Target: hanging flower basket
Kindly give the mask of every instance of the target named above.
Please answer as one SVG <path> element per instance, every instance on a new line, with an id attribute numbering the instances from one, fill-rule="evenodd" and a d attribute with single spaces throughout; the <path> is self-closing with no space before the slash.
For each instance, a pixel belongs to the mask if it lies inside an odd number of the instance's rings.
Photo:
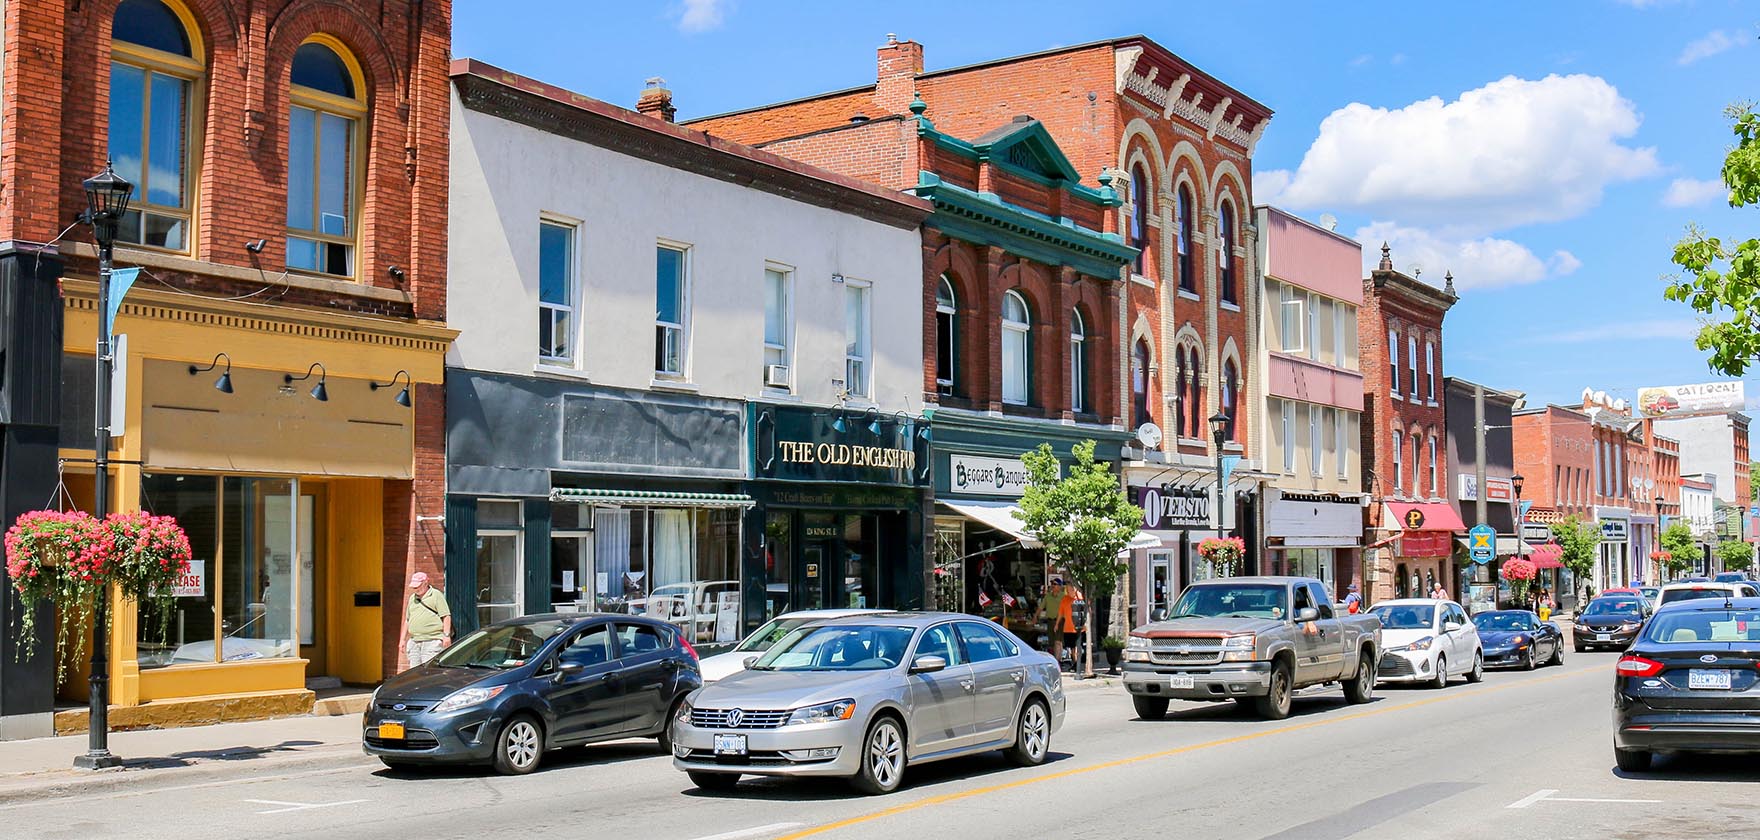
<path id="1" fill-rule="evenodd" d="M 66 662 L 77 659 L 84 653 L 85 627 L 94 614 L 97 595 L 108 582 L 108 566 L 103 524 L 85 513 L 42 510 L 23 513 L 5 535 L 7 573 L 24 607 L 20 612 L 21 637 L 32 638 L 35 627 L 36 605 L 43 600 L 51 601 L 63 617 L 56 638 L 59 682 Z M 21 656 L 30 654 L 34 648 L 28 642 L 18 648 Z"/>
<path id="2" fill-rule="evenodd" d="M 1500 573 L 1503 578 L 1509 582 L 1512 596 L 1518 602 L 1523 601 L 1530 585 L 1537 573 L 1537 566 L 1532 562 L 1524 559 L 1516 558 L 1502 562 Z"/>
<path id="3" fill-rule="evenodd" d="M 1661 563 L 1666 563 L 1672 559 L 1672 554 L 1664 550 L 1658 550 L 1650 553 L 1649 558 L 1653 561 Z"/>
<path id="4" fill-rule="evenodd" d="M 1198 547 L 1198 554 L 1212 566 L 1218 576 L 1227 577 L 1234 575 L 1235 568 L 1244 556 L 1245 550 L 1244 540 L 1236 537 L 1220 538 L 1213 537 L 1202 540 Z"/>
<path id="5" fill-rule="evenodd" d="M 113 581 L 124 595 L 144 605 L 150 602 L 159 607 L 157 612 L 162 621 L 169 622 L 175 582 L 189 569 L 192 552 L 187 536 L 173 517 L 153 515 L 143 512 L 113 514 L 105 519 L 101 540 L 109 556 Z"/>

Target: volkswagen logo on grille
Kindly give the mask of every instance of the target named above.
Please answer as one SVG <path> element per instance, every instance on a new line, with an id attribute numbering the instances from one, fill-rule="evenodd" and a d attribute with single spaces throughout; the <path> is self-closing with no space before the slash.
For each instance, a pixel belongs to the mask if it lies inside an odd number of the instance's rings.
<path id="1" fill-rule="evenodd" d="M 1711 654 L 1707 654 L 1700 657 L 1700 661 L 1706 663 L 1712 663 L 1718 661 L 1718 656 Z"/>
<path id="2" fill-rule="evenodd" d="M 397 703 L 392 705 L 392 709 L 395 711 L 404 711 L 407 709 L 407 705 L 403 703 Z"/>
<path id="3" fill-rule="evenodd" d="M 736 708 L 729 711 L 726 716 L 726 724 L 731 727 L 735 727 L 739 726 L 743 719 L 743 710 Z"/>

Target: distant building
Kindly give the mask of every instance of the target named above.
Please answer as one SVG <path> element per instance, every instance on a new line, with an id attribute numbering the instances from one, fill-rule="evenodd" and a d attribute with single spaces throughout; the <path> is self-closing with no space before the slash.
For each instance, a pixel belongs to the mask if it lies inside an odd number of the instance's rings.
<path id="1" fill-rule="evenodd" d="M 1512 439 L 1512 411 L 1524 395 L 1490 388 L 1450 376 L 1446 381 L 1447 458 L 1453 477 L 1445 492 L 1464 523 L 1491 525 L 1497 533 L 1492 561 L 1477 564 L 1463 551 L 1457 551 L 1459 576 L 1453 585 L 1458 591 L 1458 600 L 1472 612 L 1498 608 L 1501 563 L 1523 551 L 1517 540 L 1516 511 L 1519 490 L 1514 478 L 1522 471 L 1515 466 Z M 1478 487 L 1477 475 L 1479 431 L 1476 424 L 1478 395 L 1482 393 L 1484 406 L 1485 487 Z M 1482 493 L 1487 514 L 1482 521 L 1477 514 Z M 1542 554 L 1541 561 L 1550 560 L 1551 554 Z"/>

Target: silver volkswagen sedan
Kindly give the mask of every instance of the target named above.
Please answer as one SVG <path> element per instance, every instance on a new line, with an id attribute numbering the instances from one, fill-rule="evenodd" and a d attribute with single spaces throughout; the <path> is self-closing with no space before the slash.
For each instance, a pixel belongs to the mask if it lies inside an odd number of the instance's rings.
<path id="1" fill-rule="evenodd" d="M 678 709 L 671 726 L 674 762 L 699 788 L 731 790 L 742 775 L 848 777 L 858 790 L 876 795 L 899 788 L 906 766 L 998 749 L 1019 765 L 1038 765 L 1046 760 L 1051 736 L 1062 723 L 1065 701 L 1057 662 L 993 623 L 967 615 L 947 613 L 890 613 L 842 618 L 797 628 L 745 670 L 693 693 Z"/>

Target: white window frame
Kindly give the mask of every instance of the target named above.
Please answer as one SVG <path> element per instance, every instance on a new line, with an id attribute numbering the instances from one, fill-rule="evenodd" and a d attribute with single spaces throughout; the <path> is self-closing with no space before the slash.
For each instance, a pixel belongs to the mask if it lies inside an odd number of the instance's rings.
<path id="1" fill-rule="evenodd" d="M 1071 388 L 1070 399 L 1072 412 L 1082 413 L 1089 409 L 1083 398 L 1085 390 L 1086 334 L 1085 322 L 1078 309 L 1071 309 L 1070 352 L 1070 376 Z"/>
<path id="2" fill-rule="evenodd" d="M 866 399 L 872 399 L 872 314 L 873 306 L 871 282 L 846 278 L 844 282 L 845 288 L 845 348 L 844 390 L 850 396 Z M 847 314 L 848 296 L 856 290 L 860 290 L 862 302 L 860 317 L 862 321 L 861 328 L 861 339 L 853 354 L 849 349 Z M 852 365 L 856 366 L 856 376 L 850 376 Z"/>
<path id="3" fill-rule="evenodd" d="M 1030 399 L 1031 387 L 1031 325 L 1032 311 L 1025 298 L 1013 290 L 1005 291 L 1001 315 L 1001 374 L 1003 387 L 1002 398 L 1004 403 L 1014 405 L 1027 405 Z M 1021 394 L 1011 395 L 1007 391 L 1009 360 L 1007 337 L 1011 333 L 1020 336 L 1022 345 L 1021 372 Z M 1007 314 L 1007 302 L 1010 297 L 1017 299 L 1026 315 L 1026 322 L 1011 321 Z"/>
<path id="4" fill-rule="evenodd" d="M 781 364 L 789 369 L 789 383 L 783 386 L 772 386 L 766 383 L 767 375 L 761 377 L 760 382 L 764 388 L 779 391 L 792 391 L 794 376 L 793 353 L 795 271 L 793 267 L 767 260 L 764 266 L 764 299 L 766 320 L 768 316 L 769 275 L 774 272 L 781 276 L 783 295 L 781 335 L 781 344 L 772 343 L 768 337 L 768 323 L 764 324 L 763 347 L 763 365 L 765 369 L 771 364 Z M 780 354 L 781 362 L 773 363 L 769 359 L 773 351 Z"/>
<path id="5" fill-rule="evenodd" d="M 1428 461 L 1430 492 L 1432 497 L 1439 497 L 1439 471 L 1437 467 L 1437 437 L 1431 434 L 1428 438 Z"/>
<path id="6" fill-rule="evenodd" d="M 1353 320 L 1350 315 L 1351 307 L 1341 301 L 1334 300 L 1334 307 L 1335 332 L 1334 339 L 1334 366 L 1347 369 L 1355 367 L 1348 362 L 1348 355 L 1347 346 L 1354 346 L 1355 338 L 1355 328 L 1350 329 L 1348 340 L 1346 326 L 1347 322 Z"/>
<path id="7" fill-rule="evenodd" d="M 1349 430 L 1351 423 L 1357 415 L 1355 413 L 1339 409 L 1334 409 L 1338 417 L 1336 426 L 1337 446 L 1337 477 L 1341 480 L 1347 480 L 1349 476 L 1348 469 L 1348 454 L 1350 437 Z"/>
<path id="8" fill-rule="evenodd" d="M 1428 404 L 1434 407 L 1437 403 L 1435 365 L 1435 343 L 1426 340 L 1425 347 L 1425 361 L 1427 400 Z"/>
<path id="9" fill-rule="evenodd" d="M 657 330 L 677 331 L 679 346 L 679 367 L 677 371 L 663 370 L 656 365 L 654 373 L 657 378 L 680 380 L 687 379 L 690 366 L 690 334 L 693 264 L 693 247 L 686 243 L 661 239 L 656 241 L 656 254 L 662 249 L 677 251 L 681 254 L 680 264 L 682 269 L 680 288 L 679 322 L 660 321 L 657 307 L 654 324 Z M 658 258 L 654 278 L 657 284 Z"/>
<path id="10" fill-rule="evenodd" d="M 538 303 L 541 315 L 548 313 L 551 321 L 552 347 L 539 347 L 539 363 L 561 363 L 571 366 L 576 360 L 577 336 L 579 325 L 577 300 L 579 295 L 579 257 L 580 221 L 546 213 L 539 216 L 540 238 L 538 269 Z M 566 259 L 567 287 L 564 296 L 568 302 L 561 304 L 547 302 L 542 299 L 543 258 L 542 253 L 542 231 L 546 226 L 564 229 L 568 234 L 568 250 Z M 565 347 L 569 351 L 561 355 L 553 354 L 556 332 L 555 320 L 559 312 L 568 326 Z"/>
<path id="11" fill-rule="evenodd" d="M 1390 395 L 1394 399 L 1402 399 L 1400 384 L 1400 344 L 1397 329 L 1390 328 L 1388 332 L 1388 358 L 1390 363 L 1391 373 Z"/>
<path id="12" fill-rule="evenodd" d="M 1306 321 L 1303 309 L 1307 303 L 1295 287 L 1288 284 L 1279 284 L 1280 326 L 1280 351 L 1287 353 L 1298 354 L 1304 352 L 1305 340 L 1303 332 Z"/>
<path id="13" fill-rule="evenodd" d="M 1418 378 L 1417 347 L 1417 338 L 1415 334 L 1407 336 L 1408 348 L 1408 356 L 1410 380 L 1410 391 L 1413 402 L 1417 402 L 1420 395 L 1420 384 Z"/>
<path id="14" fill-rule="evenodd" d="M 1323 435 L 1323 407 L 1312 403 L 1309 407 L 1309 443 L 1310 449 L 1309 458 L 1310 474 L 1317 479 L 1323 475 L 1323 456 L 1324 443 L 1322 439 Z"/>
<path id="15" fill-rule="evenodd" d="M 1308 358 L 1315 361 L 1319 360 L 1319 349 L 1318 313 L 1321 296 L 1310 293 L 1306 298 L 1306 319 L 1305 350 Z"/>
<path id="16" fill-rule="evenodd" d="M 955 382 L 958 378 L 958 319 L 957 314 L 958 292 L 944 273 L 938 279 L 936 298 L 937 353 L 940 351 L 940 335 L 942 316 L 946 316 L 948 328 L 948 359 L 937 358 L 937 389 L 943 393 L 952 393 Z M 939 377 L 939 367 L 942 360 L 947 363 L 949 378 L 943 379 Z M 943 286 L 947 289 L 951 305 L 943 302 L 940 293 Z"/>
<path id="17" fill-rule="evenodd" d="M 1392 470 L 1395 492 L 1403 491 L 1403 437 L 1400 430 L 1392 430 Z"/>
<path id="18" fill-rule="evenodd" d="M 475 536 L 479 539 L 486 537 L 511 537 L 515 548 L 514 591 L 512 606 L 515 618 L 526 615 L 525 594 L 526 561 L 524 531 L 524 501 L 518 499 L 484 498 L 477 500 L 478 504 L 485 502 L 499 504 L 512 503 L 515 507 L 518 526 L 494 526 L 477 529 Z M 499 602 L 475 604 L 477 609 L 488 607 L 504 607 L 509 605 Z M 476 561 L 474 549 L 470 560 L 474 565 Z M 479 581 L 479 590 L 484 582 Z"/>
<path id="19" fill-rule="evenodd" d="M 1285 475 L 1294 475 L 1295 455 L 1294 402 L 1280 399 L 1282 440 L 1283 447 L 1282 460 L 1282 468 Z"/>

